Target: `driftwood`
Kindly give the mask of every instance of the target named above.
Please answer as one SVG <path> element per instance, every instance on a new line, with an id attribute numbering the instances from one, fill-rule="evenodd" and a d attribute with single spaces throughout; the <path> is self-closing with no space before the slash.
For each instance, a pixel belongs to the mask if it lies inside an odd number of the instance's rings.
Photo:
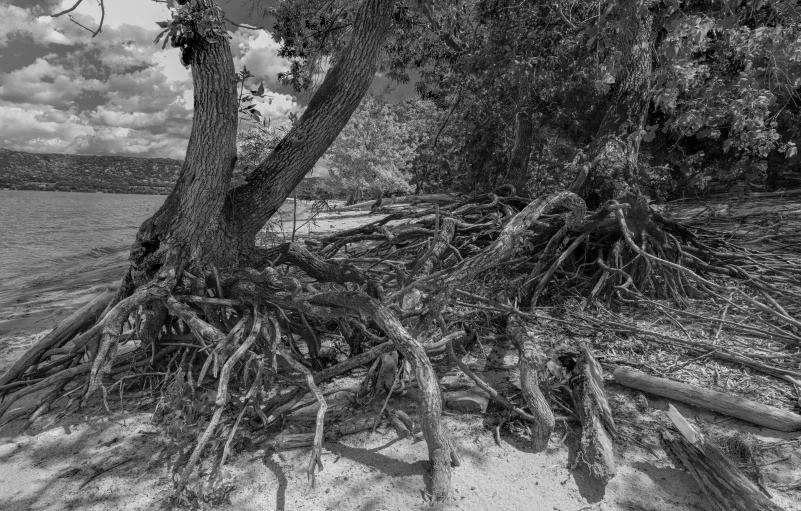
<path id="1" fill-rule="evenodd" d="M 517 315 L 511 315 L 508 320 L 506 330 L 511 340 L 517 345 L 519 353 L 519 364 L 521 386 L 526 403 L 534 419 L 531 438 L 533 448 L 537 453 L 546 449 L 555 424 L 554 416 L 550 406 L 541 389 L 541 383 L 543 383 L 546 358 L 535 342 L 531 335 L 526 331 L 525 324 Z"/>
<path id="2" fill-rule="evenodd" d="M 399 204 L 406 204 L 415 205 L 424 203 L 445 204 L 453 203 L 458 197 L 452 194 L 443 193 L 439 194 L 427 194 L 411 195 L 395 197 L 382 197 L 381 206 L 387 206 Z M 348 206 L 337 207 L 332 211 L 347 211 L 370 210 L 377 201 L 373 199 L 356 203 Z"/>
<path id="3" fill-rule="evenodd" d="M 624 386 L 705 408 L 762 426 L 781 431 L 796 431 L 801 430 L 801 416 L 791 412 L 732 395 L 666 379 L 652 376 L 624 367 L 618 367 L 613 373 L 616 381 Z"/>
<path id="4" fill-rule="evenodd" d="M 781 507 L 774 503 L 757 488 L 719 448 L 707 440 L 704 435 L 691 426 L 671 404 L 668 413 L 679 433 L 664 430 L 661 436 L 666 452 L 681 461 L 708 498 L 713 509 L 717 511 L 782 511 Z"/>
<path id="5" fill-rule="evenodd" d="M 608 482 L 616 473 L 613 444 L 616 434 L 616 428 L 604 389 L 601 366 L 593 357 L 587 348 L 583 348 L 582 352 L 578 359 L 570 384 L 576 409 L 582 425 L 581 454 L 591 476 L 604 483 Z"/>

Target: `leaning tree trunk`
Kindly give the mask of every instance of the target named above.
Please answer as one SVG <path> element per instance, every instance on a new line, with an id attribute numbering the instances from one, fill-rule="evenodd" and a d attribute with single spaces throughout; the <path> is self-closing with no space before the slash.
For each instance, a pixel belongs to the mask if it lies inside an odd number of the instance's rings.
<path id="1" fill-rule="evenodd" d="M 651 48 L 652 16 L 648 10 L 647 0 L 625 0 L 620 7 L 621 29 L 618 47 L 624 57 L 621 72 L 617 78 L 611 100 L 596 137 L 588 149 L 587 161 L 571 188 L 586 201 L 588 207 L 594 209 L 605 201 L 638 191 L 637 164 L 641 134 L 650 102 Z"/>
<path id="2" fill-rule="evenodd" d="M 228 219 L 235 228 L 237 237 L 252 239 L 261 230 L 265 223 L 282 204 L 288 195 L 322 156 L 344 127 L 367 91 L 378 68 L 378 57 L 390 28 L 391 18 L 395 3 L 390 0 L 366 0 L 359 9 L 349 44 L 334 68 L 330 71 L 310 102 L 304 114 L 272 152 L 251 174 L 247 183 L 231 191 L 228 196 L 225 211 Z"/>

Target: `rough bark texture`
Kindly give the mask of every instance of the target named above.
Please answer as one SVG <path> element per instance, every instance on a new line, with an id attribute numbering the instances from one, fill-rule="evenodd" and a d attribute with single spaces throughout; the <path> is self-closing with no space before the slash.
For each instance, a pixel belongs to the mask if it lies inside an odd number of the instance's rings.
<path id="1" fill-rule="evenodd" d="M 680 423 L 676 425 L 680 432 L 662 431 L 662 442 L 666 452 L 681 462 L 701 488 L 708 498 L 712 509 L 719 511 L 782 511 L 781 507 L 774 503 L 757 488 L 720 449 L 708 441 L 703 434 L 695 430 L 674 410 L 678 417 L 671 417 L 675 425 L 677 418 Z M 685 437 L 685 433 L 689 433 L 690 438 Z"/>
<path id="2" fill-rule="evenodd" d="M 615 381 L 625 386 L 686 403 L 699 406 L 749 422 L 780 431 L 801 431 L 801 416 L 792 412 L 763 404 L 737 396 L 696 386 L 656 377 L 625 367 L 619 367 L 613 372 Z"/>
<path id="3" fill-rule="evenodd" d="M 579 418 L 582 424 L 581 455 L 592 477 L 605 484 L 616 474 L 614 455 L 613 440 L 616 434 L 616 429 L 605 393 L 601 366 L 585 347 L 577 362 L 570 384 Z"/>
<path id="4" fill-rule="evenodd" d="M 585 199 L 589 208 L 594 209 L 605 201 L 637 190 L 637 162 L 642 130 L 650 101 L 650 79 L 652 64 L 651 45 L 652 17 L 646 0 L 624 0 L 620 5 L 620 36 L 618 47 L 623 55 L 622 68 L 613 86 L 612 97 L 596 137 L 591 144 L 587 152 L 588 162 L 583 172 L 578 176 L 571 189 Z"/>
<path id="5" fill-rule="evenodd" d="M 555 419 L 550 406 L 541 389 L 541 383 L 544 383 L 543 373 L 545 369 L 546 357 L 537 346 L 533 337 L 527 332 L 524 322 L 517 316 L 511 316 L 508 320 L 506 331 L 511 340 L 517 345 L 519 353 L 519 364 L 521 386 L 526 403 L 535 420 L 532 429 L 532 448 L 537 452 L 543 451 L 547 448 L 550 437 L 555 425 Z M 547 385 L 543 385 L 547 390 Z"/>
<path id="6" fill-rule="evenodd" d="M 254 171 L 245 185 L 229 191 L 230 180 L 236 157 L 237 103 L 235 70 L 228 40 L 223 38 L 213 44 L 201 39 L 195 45 L 191 63 L 195 96 L 193 126 L 184 163 L 175 188 L 155 215 L 142 224 L 131 251 L 131 267 L 120 294 L 124 296 L 152 278 L 164 263 L 173 264 L 179 272 L 191 261 L 193 265 L 213 264 L 224 267 L 260 260 L 254 244 L 255 236 L 294 188 L 310 170 L 345 125 L 368 89 L 377 68 L 377 58 L 389 29 L 394 2 L 387 0 L 366 0 L 358 10 L 350 42 L 335 66 L 331 69 L 300 120 L 275 149 Z M 200 0 L 196 8 L 203 9 L 216 6 L 214 0 Z"/>
<path id="7" fill-rule="evenodd" d="M 435 274 L 428 278 L 419 280 L 414 286 L 436 289 L 443 299 L 447 298 L 458 285 L 473 278 L 490 267 L 511 257 L 520 246 L 518 242 L 526 232 L 528 228 L 542 216 L 558 206 L 568 207 L 570 211 L 566 221 L 568 225 L 577 225 L 582 221 L 587 209 L 583 200 L 570 191 L 559 192 L 534 200 L 510 220 L 506 224 L 496 240 L 490 245 L 475 256 L 465 260 L 448 273 L 447 277 L 439 278 Z"/>
<path id="8" fill-rule="evenodd" d="M 440 420 L 442 408 L 442 400 L 437 376 L 422 344 L 410 335 L 392 311 L 382 304 L 359 292 L 340 292 L 318 295 L 311 299 L 313 303 L 329 306 L 343 307 L 369 315 L 392 340 L 399 352 L 412 364 L 419 387 L 422 393 L 422 401 L 419 411 L 422 430 L 427 443 L 431 468 L 431 495 L 433 501 L 442 501 L 449 494 L 451 474 L 451 446 L 441 427 Z"/>
<path id="9" fill-rule="evenodd" d="M 212 44 L 198 37 L 193 44 L 194 52 L 191 62 L 194 96 L 194 109 L 193 124 L 185 159 L 175 187 L 160 209 L 141 226 L 130 254 L 131 266 L 130 279 L 125 279 L 129 289 L 149 281 L 164 263 L 173 264 L 180 271 L 187 260 L 218 262 L 235 259 L 236 245 L 226 239 L 228 232 L 220 216 L 236 158 L 237 108 L 236 79 L 231 50 L 227 38 L 219 38 Z M 217 6 L 213 0 L 201 0 L 196 3 L 199 10 Z"/>

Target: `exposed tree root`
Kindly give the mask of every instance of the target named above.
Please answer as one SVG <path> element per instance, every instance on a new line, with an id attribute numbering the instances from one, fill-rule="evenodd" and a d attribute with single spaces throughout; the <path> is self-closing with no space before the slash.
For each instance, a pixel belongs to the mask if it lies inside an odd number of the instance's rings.
<path id="1" fill-rule="evenodd" d="M 550 404 L 543 395 L 543 387 L 547 392 L 547 384 L 543 375 L 546 365 L 546 357 L 538 347 L 532 337 L 526 330 L 523 322 L 518 316 L 512 316 L 508 318 L 507 333 L 518 348 L 519 356 L 520 381 L 526 403 L 535 419 L 532 431 L 532 448 L 538 452 L 546 449 L 555 425 L 555 421 Z"/>
<path id="2" fill-rule="evenodd" d="M 797 261 L 743 247 L 696 226 L 689 228 L 664 219 L 640 197 L 625 197 L 588 214 L 582 200 L 568 191 L 532 200 L 493 193 L 469 198 L 438 197 L 434 206 L 397 211 L 366 226 L 328 236 L 259 250 L 261 262 L 250 267 L 217 268 L 213 265 L 161 269 L 156 277 L 125 296 L 107 291 L 67 319 L 22 356 L 0 378 L 0 421 L 24 420 L 26 428 L 53 406 L 64 414 L 86 405 L 100 389 L 107 407 L 108 390 L 145 389 L 165 397 L 161 421 L 174 427 L 176 493 L 185 492 L 206 460 L 210 462 L 213 483 L 220 483 L 220 468 L 239 447 L 239 431 L 254 424 L 276 444 L 312 446 L 308 474 L 313 485 L 324 440 L 351 431 L 370 430 L 384 415 L 401 438 L 415 434 L 416 422 L 393 403 L 393 392 L 404 364 L 410 364 L 421 395 L 418 421 L 429 450 L 432 502 L 447 498 L 452 468 L 459 461 L 441 424 L 442 401 L 435 364 L 450 360 L 507 410 L 509 417 L 530 423 L 533 448 L 544 450 L 555 425 L 552 407 L 569 408 L 550 399 L 548 387 L 555 384 L 546 366 L 549 347 L 533 334 L 543 321 L 588 334 L 602 330 L 747 367 L 801 388 L 797 353 L 776 357 L 776 349 L 801 347 L 801 266 Z M 571 382 L 576 414 L 583 422 L 583 457 L 599 480 L 606 481 L 615 473 L 611 444 L 616 430 L 605 397 L 598 362 L 584 349 Z M 524 404 L 515 404 L 482 380 L 455 354 L 454 345 L 505 334 L 517 348 Z M 373 405 L 372 413 L 351 422 L 324 417 L 331 412 L 321 385 L 371 363 L 362 398 Z M 682 318 L 707 321 L 716 334 L 711 341 L 700 340 L 685 330 L 682 337 L 615 317 L 614 311 L 626 306 L 652 310 L 679 326 Z M 278 433 L 273 427 L 311 392 L 319 404 L 314 433 Z M 718 305 L 725 314 L 710 318 L 689 307 L 697 297 Z M 729 334 L 773 344 L 768 348 L 718 343 Z M 540 304 L 559 304 L 571 299 L 576 306 L 561 314 L 543 314 Z"/>

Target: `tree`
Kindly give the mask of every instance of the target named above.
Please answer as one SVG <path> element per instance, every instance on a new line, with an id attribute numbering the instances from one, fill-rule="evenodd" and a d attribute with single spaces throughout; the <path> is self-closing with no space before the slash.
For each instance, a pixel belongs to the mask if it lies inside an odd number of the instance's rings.
<path id="1" fill-rule="evenodd" d="M 389 104 L 375 94 L 367 94 L 349 122 L 328 150 L 324 158 L 328 163 L 332 177 L 346 190 L 369 190 L 373 196 L 389 193 L 408 193 L 412 191 L 410 166 L 419 148 L 430 135 L 431 127 L 436 120 L 434 106 L 420 100 L 407 100 L 394 104 Z"/>
<path id="2" fill-rule="evenodd" d="M 181 48 L 182 62 L 192 68 L 195 101 L 193 124 L 184 162 L 174 189 L 160 209 L 140 227 L 131 250 L 129 268 L 117 292 L 96 324 L 84 334 L 92 347 L 89 372 L 84 364 L 78 372 L 67 368 L 57 380 L 54 396 L 75 376 L 87 378 L 81 402 L 85 403 L 102 385 L 115 360 L 122 323 L 141 306 L 146 306 L 139 336 L 155 348 L 168 315 L 180 314 L 186 323 L 202 329 L 214 345 L 223 335 L 217 327 L 228 321 L 210 312 L 203 321 L 169 299 L 173 292 L 190 292 L 202 283 L 195 276 L 219 276 L 217 268 L 224 268 L 230 289 L 255 277 L 237 276 L 236 268 L 262 269 L 276 256 L 254 244 L 257 233 L 333 142 L 365 95 L 378 66 L 378 57 L 390 27 L 395 2 L 390 0 L 365 0 L 355 11 L 348 40 L 344 43 L 336 64 L 329 70 L 304 112 L 284 138 L 248 177 L 246 184 L 228 190 L 236 160 L 236 138 L 238 121 L 237 78 L 229 44 L 225 34 L 224 13 L 213 0 L 179 0 L 171 21 L 161 23 L 163 30 L 159 37 Z M 438 387 L 426 388 L 423 428 L 432 462 L 432 494 L 439 500 L 447 494 L 450 483 L 450 449 L 438 423 L 441 405 Z M 74 318 L 64 326 L 68 339 L 49 339 L 31 350 L 0 377 L 1 385 L 22 376 L 52 345 L 67 342 L 99 313 L 94 309 L 89 316 Z M 433 370 L 418 341 L 401 331 L 392 337 L 415 368 L 419 381 L 433 384 Z M 209 437 L 219 424 L 221 408 L 217 410 L 178 477 L 178 489 L 182 491 Z M 229 371 L 259 330 L 261 299 L 245 292 L 255 311 L 240 318 L 240 326 L 251 325 L 251 334 L 225 364 Z M 357 309 L 372 309 L 375 315 L 385 314 L 384 307 L 357 295 L 341 302 Z M 11 395 L 2 406 L 2 414 L 20 397 L 38 389 L 28 387 Z M 359 273 L 341 268 L 334 280 L 364 279 Z M 321 429 L 309 473 L 312 480 L 322 445 Z M 218 406 L 224 405 L 228 381 L 223 377 Z M 383 316 L 375 319 L 395 327 L 392 318 Z M 67 366 L 80 357 L 59 363 Z M 302 252 L 294 256 L 303 259 L 307 254 Z"/>
<path id="3" fill-rule="evenodd" d="M 651 68 L 652 54 L 651 49 L 653 16 L 649 9 L 650 0 L 624 0 L 618 6 L 619 13 L 617 49 L 620 56 L 620 72 L 614 82 L 614 92 L 596 137 L 588 149 L 587 162 L 571 188 L 584 198 L 589 208 L 595 208 L 607 201 L 627 195 L 639 193 L 639 173 L 638 162 L 640 141 L 651 98 Z"/>
<path id="4" fill-rule="evenodd" d="M 664 83 L 657 104 L 672 93 L 688 108 L 652 111 L 654 65 L 669 65 L 667 48 L 684 38 L 676 1 L 623 0 L 591 5 L 586 2 L 421 2 L 414 9 L 388 0 L 339 1 L 291 0 L 274 9 L 283 54 L 294 60 L 286 82 L 315 92 L 305 112 L 241 184 L 232 188 L 240 95 L 220 10 L 212 0 L 182 1 L 160 37 L 182 49 L 182 60 L 192 67 L 196 99 L 192 134 L 178 182 L 162 208 L 142 225 L 131 251 L 131 265 L 117 293 L 99 297 L 44 338 L 0 377 L 0 417 L 35 417 L 57 398 L 77 394 L 83 404 L 124 367 L 177 367 L 169 386 L 175 431 L 191 426 L 177 464 L 176 490 L 182 492 L 213 435 L 229 432 L 215 467 L 222 466 L 245 408 L 255 400 L 262 423 L 271 424 L 294 406 L 308 389 L 320 403 L 309 464 L 310 483 L 320 462 L 326 405 L 319 383 L 376 359 L 364 382 L 392 393 L 400 354 L 412 364 L 422 395 L 420 419 L 431 462 L 431 497 L 437 502 L 449 494 L 451 465 L 459 461 L 440 425 L 441 394 L 427 350 L 443 350 L 459 365 L 452 343 L 462 332 L 446 319 L 451 298 L 458 293 L 504 315 L 504 330 L 517 346 L 526 411 L 491 392 L 510 414 L 532 423 L 532 446 L 544 450 L 555 423 L 548 403 L 545 358 L 523 323 L 532 317 L 518 307 L 535 308 L 555 279 L 584 293 L 586 307 L 601 301 L 616 305 L 657 299 L 682 304 L 695 294 L 730 304 L 732 295 L 758 309 L 769 338 L 798 339 L 794 332 L 801 324 L 787 312 L 794 293 L 784 293 L 785 270 L 749 273 L 754 258 L 700 241 L 692 231 L 654 212 L 645 196 L 640 148 L 657 130 L 647 116 L 679 114 L 666 126 L 689 125 L 697 99 L 691 86 L 670 93 Z M 418 144 L 416 181 L 450 189 L 477 185 L 484 191 L 465 198 L 437 197 L 435 206 L 406 214 L 407 224 L 390 225 L 402 212 L 362 228 L 303 243 L 261 247 L 254 240 L 264 224 L 342 132 L 363 99 L 378 67 L 401 81 L 419 71 L 418 91 L 442 110 L 430 142 L 405 139 L 428 130 L 386 130 L 418 121 L 369 97 L 334 151 L 342 163 L 335 173 L 352 163 L 353 179 L 363 179 L 372 164 L 395 176 L 412 155 L 392 140 Z M 614 433 L 597 362 L 584 349 L 572 385 L 581 407 L 583 458 L 606 483 L 614 473 L 608 436 Z M 550 171 L 571 177 L 581 168 L 573 188 L 532 199 L 518 195 L 537 156 L 534 143 L 554 131 L 576 148 L 587 145 L 586 156 L 556 160 Z M 738 139 L 765 138 L 766 97 L 743 102 L 753 113 L 730 116 L 743 125 L 729 131 Z M 528 269 L 506 273 L 490 299 L 457 288 L 495 271 L 517 255 Z M 260 403 L 262 376 L 283 377 L 267 361 L 280 354 L 305 380 L 292 380 L 265 403 Z M 326 368 L 319 334 L 333 331 L 351 346 L 351 358 Z M 205 348 L 180 353 L 162 339 L 191 332 Z M 122 326 L 130 319 L 141 344 L 118 357 Z M 194 391 L 207 377 L 218 386 L 214 403 L 203 402 Z M 42 408 L 9 409 L 21 397 L 42 390 Z M 232 391 L 239 391 L 239 416 L 230 416 Z M 333 64 L 318 87 L 319 69 L 324 61 Z M 443 338 L 424 347 L 417 333 Z M 487 384 L 460 363 L 461 369 L 483 387 Z M 388 411 L 392 419 L 410 429 L 397 411 Z M 353 257 L 347 246 L 367 240 Z M 654 59 L 654 47 L 664 51 L 668 61 Z M 709 280 L 718 273 L 738 285 Z M 368 351 L 358 349 L 365 338 L 375 343 Z M 293 340 L 300 335 L 306 353 Z"/>

